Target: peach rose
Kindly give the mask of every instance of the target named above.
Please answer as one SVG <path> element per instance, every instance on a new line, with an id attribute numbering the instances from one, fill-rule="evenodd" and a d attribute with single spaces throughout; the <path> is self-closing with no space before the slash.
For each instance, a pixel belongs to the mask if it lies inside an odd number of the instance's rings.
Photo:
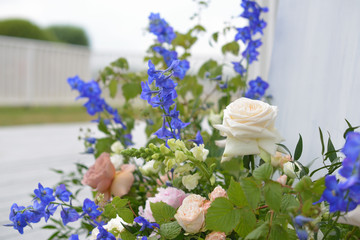
<path id="1" fill-rule="evenodd" d="M 210 201 L 214 201 L 216 198 L 223 197 L 227 198 L 228 197 L 226 192 L 221 186 L 217 186 L 209 195 L 209 197 Z"/>
<path id="2" fill-rule="evenodd" d="M 114 166 L 111 162 L 109 153 L 104 152 L 97 158 L 94 165 L 90 167 L 84 176 L 81 182 L 84 185 L 88 185 L 100 192 L 102 193 L 106 193 L 110 187 L 111 184 L 115 174 L 115 170 Z"/>
<path id="3" fill-rule="evenodd" d="M 204 200 L 206 199 L 198 195 L 192 194 L 191 194 L 184 199 L 182 205 L 178 208 L 177 212 L 174 217 L 182 228 L 188 233 L 198 233 L 204 227 L 205 219 L 205 214 L 203 206 Z"/>
<path id="4" fill-rule="evenodd" d="M 202 205 L 205 215 L 207 212 L 208 208 L 210 208 L 212 202 L 208 200 L 205 200 L 203 203 L 203 207 Z"/>
<path id="5" fill-rule="evenodd" d="M 287 175 L 282 175 L 277 179 L 277 183 L 278 182 L 283 186 L 285 186 L 287 181 Z"/>
<path id="6" fill-rule="evenodd" d="M 226 238 L 226 234 L 223 232 L 212 232 L 206 236 L 205 240 L 225 240 Z"/>
<path id="7" fill-rule="evenodd" d="M 117 171 L 114 178 L 113 182 L 112 182 L 110 190 L 112 195 L 121 197 L 129 192 L 134 180 L 133 172 L 135 171 L 136 167 L 135 165 L 131 164 L 123 164 L 121 167 L 120 171 Z"/>

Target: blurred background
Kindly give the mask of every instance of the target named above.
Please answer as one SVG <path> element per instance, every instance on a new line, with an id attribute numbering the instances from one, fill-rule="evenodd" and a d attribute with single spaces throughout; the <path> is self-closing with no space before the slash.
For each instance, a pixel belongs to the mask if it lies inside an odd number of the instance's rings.
<path id="1" fill-rule="evenodd" d="M 200 23 L 208 30 L 193 47 L 190 71 L 196 71 L 202 63 L 210 58 L 226 62 L 232 60 L 221 55 L 221 45 L 232 40 L 233 35 L 228 34 L 229 39 L 220 39 L 216 48 L 209 45 L 210 34 L 223 28 L 229 21 L 240 27 L 245 23 L 238 16 L 242 11 L 239 0 L 210 0 L 207 8 L 199 8 L 198 1 L 188 0 L 179 1 L 171 0 L 135 0 L 131 1 L 117 0 L 98 1 L 94 0 L 60 1 L 36 0 L 0 0 L 0 188 L 3 195 L 0 199 L 0 225 L 7 224 L 10 205 L 14 202 L 25 205 L 29 203 L 29 195 L 40 180 L 50 186 L 59 180 L 49 168 L 73 169 L 75 162 L 90 164 L 92 159 L 80 153 L 83 149 L 81 142 L 77 141 L 79 128 L 96 130 L 80 101 L 75 101 L 76 93 L 71 91 L 66 81 L 68 77 L 78 75 L 85 80 L 96 79 L 101 69 L 119 57 L 125 57 L 129 61 L 130 71 L 146 70 L 147 65 L 144 61 L 145 51 L 155 38 L 146 31 L 149 13 L 158 11 L 176 31 L 185 32 L 200 19 L 190 20 L 197 13 L 201 13 Z M 270 84 L 269 92 L 273 95 L 273 104 L 279 107 L 277 126 L 290 150 L 294 151 L 300 132 L 305 143 L 301 162 L 318 167 L 322 165 L 318 127 L 322 128 L 326 140 L 329 132 L 336 149 L 341 148 L 344 142 L 342 134 L 347 127 L 346 119 L 355 126 L 360 124 L 360 112 L 358 107 L 360 83 L 360 0 L 341 1 L 337 0 L 263 0 L 259 3 L 270 8 L 265 17 L 268 24 L 265 31 L 259 61 L 250 68 L 250 80 L 259 75 Z M 13 229 L 0 227 L 0 239 L 45 239 L 48 235 L 46 231 L 26 229 L 22 237 Z M 140 147 L 142 138 L 135 133 L 135 141 Z M 114 103 L 124 101 L 118 97 Z M 137 131 L 142 132 L 141 122 Z"/>

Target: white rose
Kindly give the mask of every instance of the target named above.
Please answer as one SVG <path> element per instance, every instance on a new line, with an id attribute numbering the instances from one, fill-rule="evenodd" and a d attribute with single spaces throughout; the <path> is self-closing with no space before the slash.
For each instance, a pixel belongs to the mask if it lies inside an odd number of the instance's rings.
<path id="1" fill-rule="evenodd" d="M 286 163 L 283 166 L 283 170 L 286 175 L 291 178 L 297 178 L 295 177 L 299 176 L 301 167 L 300 166 L 300 165 L 291 161 Z M 296 173 L 295 170 L 295 163 L 296 165 L 297 166 L 299 170 Z"/>
<path id="2" fill-rule="evenodd" d="M 201 179 L 201 175 L 200 177 L 199 173 L 196 173 L 192 175 L 183 176 L 182 178 L 182 182 L 185 187 L 189 190 L 193 190 L 198 184 L 198 180 Z"/>
<path id="3" fill-rule="evenodd" d="M 247 99 L 249 98 L 239 98 L 227 106 L 224 112 L 223 125 L 214 125 L 214 127 L 220 130 L 221 134 L 227 137 L 224 155 L 225 157 L 243 155 L 260 154 L 260 148 L 271 155 L 275 154 L 277 147 L 276 143 L 282 142 L 282 138 L 275 128 L 274 124 L 277 113 L 277 106 L 272 106 L 262 101 Z"/>
<path id="4" fill-rule="evenodd" d="M 110 158 L 110 160 L 114 166 L 116 170 L 119 170 L 121 165 L 123 164 L 123 156 L 119 154 L 113 154 Z"/>
<path id="5" fill-rule="evenodd" d="M 205 200 L 206 199 L 198 195 L 192 194 L 190 195 L 184 199 L 182 205 L 178 208 L 177 212 L 174 217 L 182 228 L 188 233 L 197 233 L 203 229 L 205 222 L 205 213 L 203 208 L 203 204 Z"/>
<path id="6" fill-rule="evenodd" d="M 124 147 L 120 141 L 118 141 L 114 142 L 111 146 L 111 151 L 117 154 L 120 154 L 123 149 L 124 151 Z"/>
<path id="7" fill-rule="evenodd" d="M 209 152 L 210 151 L 204 148 L 204 144 L 200 144 L 198 147 L 195 143 L 196 146 L 194 147 L 190 150 L 193 154 L 196 159 L 200 161 L 205 161 Z"/>
<path id="8" fill-rule="evenodd" d="M 155 160 L 150 160 L 152 161 L 145 162 L 147 163 L 143 165 L 140 169 L 140 170 L 144 175 L 155 174 L 159 172 L 160 168 L 161 167 L 155 168 L 154 169 Z"/>
<path id="9" fill-rule="evenodd" d="M 124 220 L 117 215 L 116 214 L 116 218 L 111 219 L 107 224 L 102 227 L 108 231 L 115 230 L 115 231 L 120 233 L 121 232 L 125 229 L 124 228 L 122 224 L 127 224 Z M 94 228 L 91 234 L 90 239 L 93 240 L 97 239 L 97 235 L 99 234 L 99 230 L 98 228 Z"/>

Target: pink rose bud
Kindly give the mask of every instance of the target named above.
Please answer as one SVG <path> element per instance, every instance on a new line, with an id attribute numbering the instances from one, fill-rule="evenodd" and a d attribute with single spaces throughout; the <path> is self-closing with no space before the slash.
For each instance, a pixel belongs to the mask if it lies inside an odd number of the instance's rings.
<path id="1" fill-rule="evenodd" d="M 206 240 L 225 240 L 226 238 L 226 234 L 223 232 L 213 232 L 209 234 L 208 234 L 205 239 Z"/>
<path id="2" fill-rule="evenodd" d="M 205 200 L 206 199 L 198 195 L 192 194 L 191 194 L 184 199 L 182 205 L 178 208 L 177 212 L 174 217 L 182 228 L 188 233 L 196 233 L 200 232 L 203 228 L 205 224 L 205 213 L 203 208 L 203 204 Z"/>
<path id="3" fill-rule="evenodd" d="M 110 187 L 110 186 L 115 175 L 115 170 L 114 166 L 111 162 L 110 159 L 110 155 L 107 153 L 102 153 L 96 160 L 94 165 L 90 167 L 84 176 L 81 182 L 84 185 L 88 185 L 93 188 L 102 193 L 106 193 Z"/>
<path id="4" fill-rule="evenodd" d="M 277 179 L 277 183 L 278 181 L 281 185 L 285 186 L 287 181 L 287 175 L 283 175 L 281 176 Z"/>
<path id="5" fill-rule="evenodd" d="M 130 190 L 132 185 L 133 185 L 134 179 L 133 172 L 135 171 L 136 167 L 135 165 L 131 164 L 123 164 L 120 171 L 117 171 L 113 181 L 111 185 L 111 192 L 114 196 L 118 196 L 121 197 L 127 194 Z"/>
<path id="6" fill-rule="evenodd" d="M 210 194 L 209 197 L 210 201 L 214 201 L 216 198 L 223 197 L 227 198 L 228 197 L 226 192 L 221 186 L 217 186 Z"/>
<path id="7" fill-rule="evenodd" d="M 205 200 L 203 203 L 203 207 L 202 205 L 205 215 L 207 212 L 208 208 L 210 208 L 212 202 L 208 200 Z"/>

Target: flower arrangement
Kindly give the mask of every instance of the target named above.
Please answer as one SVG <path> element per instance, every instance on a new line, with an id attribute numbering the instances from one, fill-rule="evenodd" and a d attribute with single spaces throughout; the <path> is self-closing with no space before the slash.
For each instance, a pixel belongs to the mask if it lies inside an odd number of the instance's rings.
<path id="1" fill-rule="evenodd" d="M 282 143 L 283 138 L 274 126 L 278 108 L 265 102 L 271 99 L 265 94 L 269 84 L 260 78 L 248 81 L 247 76 L 249 66 L 257 59 L 265 22 L 261 17 L 270 10 L 251 0 L 241 0 L 243 11 L 240 16 L 248 20 L 248 25 L 241 28 L 227 26 L 221 31 L 212 34 L 211 44 L 216 44 L 220 34 L 230 34 L 236 29 L 234 40 L 222 46 L 222 53 L 239 56 L 239 39 L 244 47 L 238 62 L 220 64 L 212 59 L 204 63 L 196 75 L 189 75 L 191 48 L 205 28 L 198 24 L 185 33 L 176 32 L 160 15 L 151 13 L 148 31 L 156 36 L 155 43 L 148 49 L 148 72 L 129 73 L 127 59 L 121 58 L 113 62 L 101 72 L 98 81 L 83 82 L 78 76 L 67 79 L 71 88 L 79 92 L 79 99 L 86 99 L 84 106 L 90 115 L 97 115 L 95 121 L 105 137 L 95 138 L 87 133 L 83 138 L 86 153 L 94 155 L 96 160 L 91 167 L 77 163 L 77 171 L 63 176 L 63 181 L 54 188 L 44 187 L 41 183 L 34 191 L 33 204 L 27 207 L 12 204 L 8 224 L 22 234 L 25 227 L 40 221 L 51 222 L 45 229 L 55 230 L 50 239 L 122 239 L 126 240 L 143 239 L 206 239 L 359 239 L 357 207 L 360 203 L 359 190 L 359 171 L 360 135 L 350 123 L 344 134 L 345 144 L 341 150 L 336 150 L 329 136 L 326 147 L 323 135 L 319 128 L 324 167 L 311 171 L 300 162 L 303 146 L 301 135 L 293 153 Z M 131 148 L 132 142 L 131 132 L 135 119 L 142 119 L 146 124 L 145 134 L 149 140 L 142 148 Z M 118 109 L 111 107 L 101 95 L 106 88 L 113 99 L 118 94 L 119 85 L 126 102 Z M 93 196 L 81 201 L 77 196 L 85 184 L 93 188 Z M 223 68 L 231 64 L 236 75 L 229 79 L 223 73 Z M 140 96 L 148 105 L 139 108 L 131 102 Z M 314 180 L 314 173 L 326 170 L 325 176 Z M 204 93 L 204 82 L 214 88 L 208 93 Z M 60 210 L 60 221 L 53 215 Z M 208 121 L 210 128 L 201 128 Z M 207 5 L 204 1 L 199 1 L 200 6 Z M 72 226 L 73 221 L 81 224 Z"/>

